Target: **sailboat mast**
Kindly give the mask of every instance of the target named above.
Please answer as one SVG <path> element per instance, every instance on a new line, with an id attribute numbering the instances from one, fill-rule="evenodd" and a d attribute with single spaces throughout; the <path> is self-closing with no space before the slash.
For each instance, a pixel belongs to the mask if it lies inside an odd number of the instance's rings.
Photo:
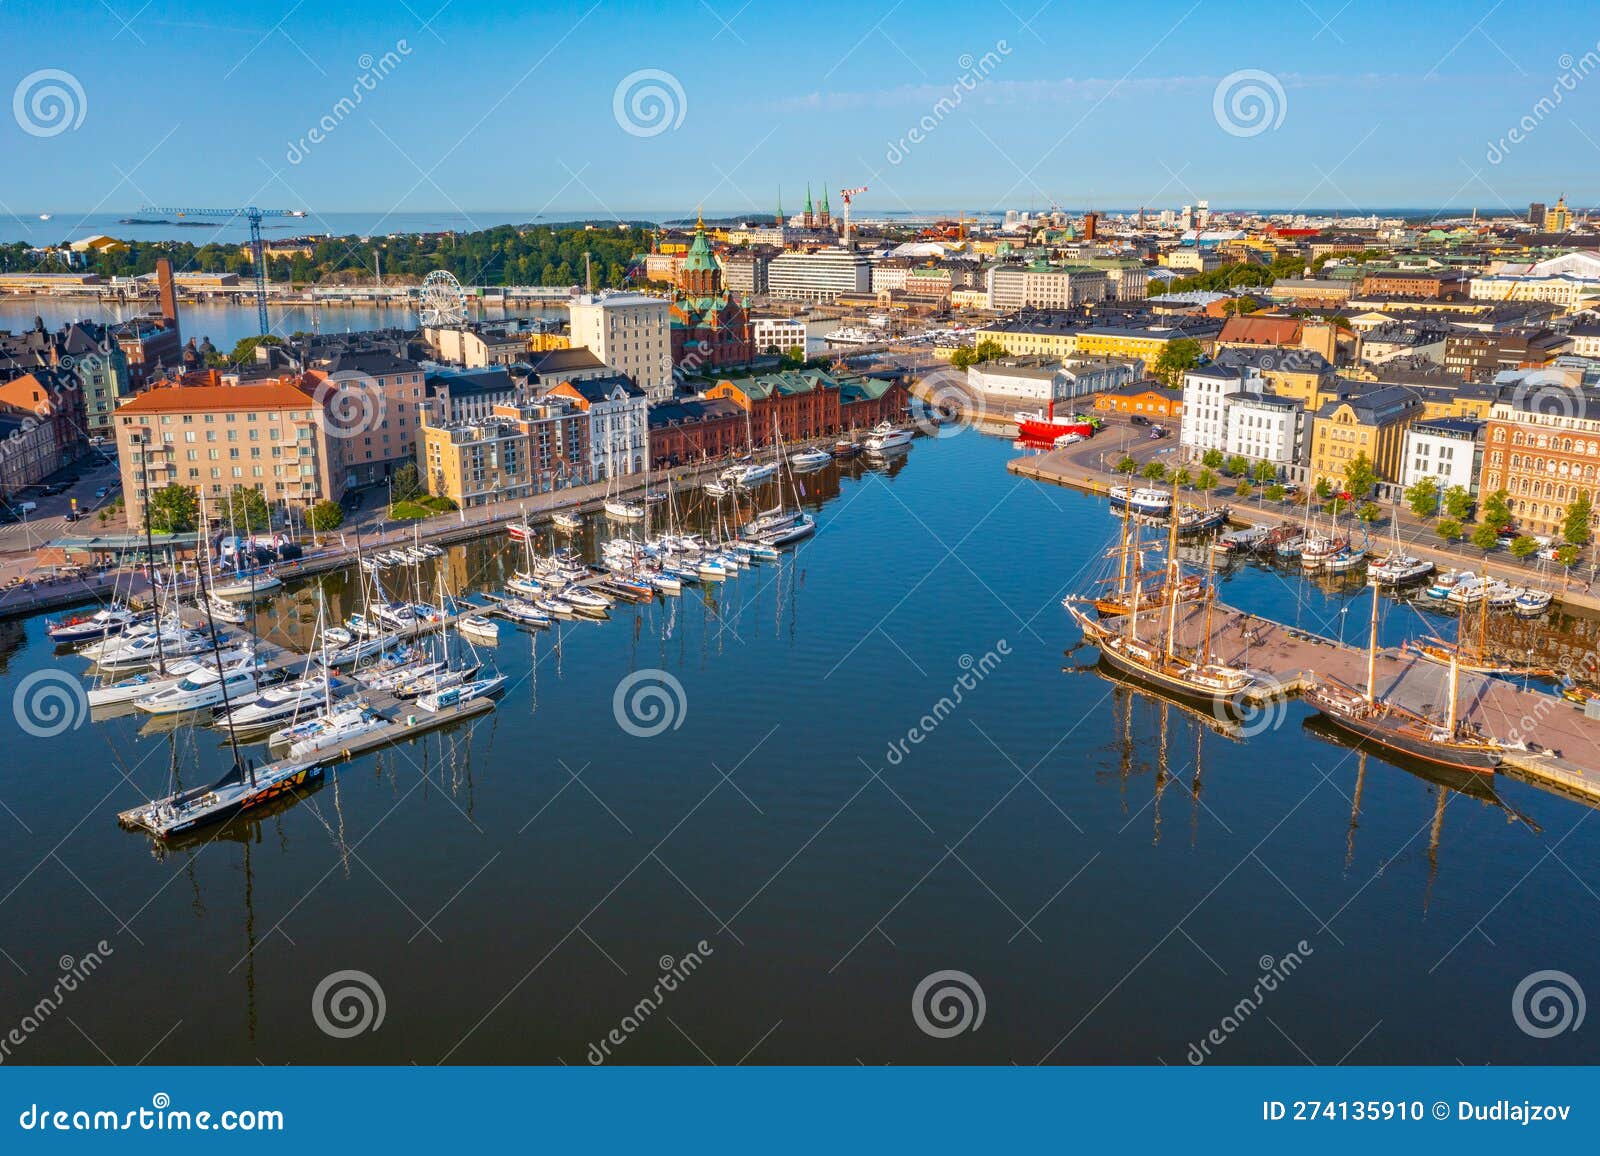
<path id="1" fill-rule="evenodd" d="M 1128 503 L 1123 504 L 1120 537 L 1118 598 L 1125 601 L 1128 596 L 1128 582 L 1130 566 L 1129 553 L 1129 529 L 1130 509 Z"/>
<path id="2" fill-rule="evenodd" d="M 140 457 L 144 491 L 144 527 L 146 543 L 146 576 L 155 605 L 156 670 L 164 676 L 165 672 L 164 650 L 161 639 L 162 619 L 163 614 L 159 587 L 154 576 L 154 560 L 150 505 L 151 494 L 149 489 L 148 470 L 149 446 Z M 174 583 L 174 596 L 177 587 Z"/>
<path id="3" fill-rule="evenodd" d="M 1451 655 L 1448 694 L 1448 707 L 1446 727 L 1447 739 L 1454 741 L 1457 728 L 1457 702 L 1459 673 L 1458 656 L 1453 651 Z"/>
<path id="4" fill-rule="evenodd" d="M 229 699 L 226 676 L 213 614 L 211 598 L 206 582 L 208 565 L 202 567 L 200 573 L 200 584 L 217 676 L 222 697 L 222 718 L 231 715 L 232 705 Z M 248 775 L 251 787 L 255 787 L 254 765 L 245 763 L 239 752 L 236 729 L 230 725 L 227 730 L 236 770 L 243 768 Z M 200 517 L 201 533 L 205 533 L 208 525 L 205 513 L 204 490 L 200 489 Z M 254 662 L 253 656 L 249 661 Z"/>

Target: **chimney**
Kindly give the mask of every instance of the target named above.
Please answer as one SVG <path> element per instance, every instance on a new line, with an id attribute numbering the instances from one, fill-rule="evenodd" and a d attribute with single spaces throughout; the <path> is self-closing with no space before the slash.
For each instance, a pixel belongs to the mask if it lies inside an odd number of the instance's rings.
<path id="1" fill-rule="evenodd" d="M 171 260 L 165 257 L 157 259 L 156 268 L 159 291 L 159 303 L 165 326 L 177 334 L 179 323 L 175 282 Z"/>

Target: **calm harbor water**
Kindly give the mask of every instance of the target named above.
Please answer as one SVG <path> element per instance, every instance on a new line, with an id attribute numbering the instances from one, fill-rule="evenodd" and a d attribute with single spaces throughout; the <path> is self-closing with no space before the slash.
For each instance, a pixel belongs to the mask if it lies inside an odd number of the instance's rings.
<path id="1" fill-rule="evenodd" d="M 1513 782 L 1445 784 L 1318 736 L 1299 702 L 1244 739 L 1224 736 L 1205 717 L 1090 670 L 1058 599 L 1082 584 L 1116 525 L 1097 501 L 1007 475 L 1011 446 L 970 433 L 918 443 L 892 472 L 828 470 L 804 480 L 823 528 L 797 555 L 708 590 L 534 636 L 504 628 L 493 658 L 514 683 L 492 716 L 338 767 L 315 792 L 216 836 L 162 853 L 114 824 L 116 810 L 221 771 L 220 733 L 128 717 L 91 722 L 49 741 L 14 732 L 1 768 L 0 1030 L 25 1018 L 66 966 L 105 940 L 113 952 L 7 1060 L 32 1063 L 585 1063 L 609 1032 L 614 1063 L 1187 1062 L 1191 1046 L 1228 1019 L 1214 1063 L 1579 1063 L 1600 1059 L 1592 1031 L 1539 1040 L 1517 1028 L 1511 993 L 1529 973 L 1555 968 L 1600 991 L 1600 830 L 1585 807 Z M 1352 640 L 1366 628 L 1367 595 L 1248 567 L 1224 577 L 1227 601 Z M 920 1030 L 912 1005 L 919 982 L 944 969 L 968 973 L 983 991 L 982 1026 L 947 1039 Z M 339 1039 L 319 1029 L 312 1000 L 325 976 L 365 971 L 384 992 L 382 1027 Z M 82 666 L 55 657 L 39 620 L 0 624 L 0 691 L 9 700 L 34 671 Z M 490 586 L 518 563 L 520 549 L 500 539 L 451 550 L 444 569 L 452 587 Z M 274 602 L 261 624 L 276 637 L 308 638 L 315 595 L 301 589 Z M 636 672 L 665 695 L 618 714 L 616 690 Z M 1245 1015 L 1237 1007 L 1293 951 L 1299 964 Z M 1388 642 L 1419 631 L 1417 611 L 1392 607 L 1382 625 Z M 699 967 L 664 993 L 656 985 L 693 951 Z M 353 585 L 325 583 L 331 605 L 352 609 Z"/>

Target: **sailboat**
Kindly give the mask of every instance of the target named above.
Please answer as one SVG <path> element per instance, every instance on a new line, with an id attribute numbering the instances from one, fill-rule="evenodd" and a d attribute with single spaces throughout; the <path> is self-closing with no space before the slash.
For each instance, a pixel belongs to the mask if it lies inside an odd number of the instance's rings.
<path id="1" fill-rule="evenodd" d="M 1458 716 L 1459 664 L 1454 653 L 1450 655 L 1446 715 L 1442 722 L 1379 697 L 1376 693 L 1376 667 L 1379 591 L 1374 587 L 1368 654 L 1367 686 L 1364 693 L 1328 676 L 1314 676 L 1304 697 L 1334 725 L 1388 749 L 1443 766 L 1478 772 L 1492 772 L 1499 765 L 1504 747 Z"/>
<path id="2" fill-rule="evenodd" d="M 1487 653 L 1488 633 L 1488 612 L 1491 607 L 1491 599 L 1485 591 L 1475 598 L 1479 610 L 1475 649 L 1469 652 L 1462 641 L 1465 637 L 1465 613 L 1458 616 L 1457 642 L 1452 643 L 1431 635 L 1408 641 L 1403 648 L 1435 664 L 1454 666 L 1469 673 L 1544 678 L 1553 678 L 1557 673 L 1552 669 L 1508 662 L 1491 656 Z M 1465 585 L 1464 581 L 1456 584 L 1456 590 Z M 1459 602 L 1464 609 L 1467 603 Z"/>
<path id="3" fill-rule="evenodd" d="M 1131 603 L 1127 631 L 1091 615 L 1092 600 L 1070 596 L 1062 602 L 1087 639 L 1099 648 L 1102 660 L 1117 670 L 1178 695 L 1210 701 L 1213 705 L 1230 702 L 1256 683 L 1249 671 L 1213 661 L 1210 655 L 1212 592 L 1208 581 L 1204 598 L 1206 614 L 1201 646 L 1182 654 L 1176 642 L 1178 593 L 1183 581 L 1178 555 L 1178 530 L 1176 520 L 1170 520 L 1166 562 L 1164 634 L 1151 642 L 1139 636 L 1142 591 L 1137 583 L 1130 588 Z"/>
<path id="4" fill-rule="evenodd" d="M 616 480 L 614 453 L 614 433 L 608 437 L 606 458 L 607 462 L 607 496 L 603 503 L 603 509 L 608 517 L 622 521 L 639 521 L 646 517 L 648 510 L 645 503 L 624 498 L 620 491 L 613 492 L 613 484 Z"/>
<path id="5" fill-rule="evenodd" d="M 1368 581 L 1371 585 L 1398 587 L 1426 578 L 1434 572 L 1435 566 L 1433 562 L 1407 554 L 1402 548 L 1399 536 L 1399 518 L 1392 518 L 1393 544 L 1385 554 L 1371 561 L 1368 567 Z"/>
<path id="6" fill-rule="evenodd" d="M 1125 503 L 1116 508 L 1120 511 L 1120 541 L 1113 555 L 1118 559 L 1116 576 L 1105 580 L 1108 584 L 1114 582 L 1116 587 L 1113 592 L 1093 598 L 1093 606 L 1102 619 L 1128 614 L 1134 605 L 1133 588 L 1139 586 L 1139 603 L 1146 605 L 1163 604 L 1169 596 L 1164 584 L 1169 573 L 1164 569 L 1159 583 L 1153 587 L 1147 585 L 1142 569 L 1143 555 L 1146 548 L 1140 539 L 1142 532 L 1129 505 Z M 1203 595 L 1207 583 L 1198 575 L 1181 575 L 1174 595 L 1179 602 L 1194 601 Z M 1183 533 L 1180 521 L 1178 531 Z"/>

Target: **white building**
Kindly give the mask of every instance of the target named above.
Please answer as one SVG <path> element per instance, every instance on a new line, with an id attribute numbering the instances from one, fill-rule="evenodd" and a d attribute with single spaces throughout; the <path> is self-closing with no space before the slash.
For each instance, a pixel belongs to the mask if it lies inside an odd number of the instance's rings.
<path id="1" fill-rule="evenodd" d="M 1415 422 L 1406 430 L 1402 463 L 1402 484 L 1408 488 L 1425 477 L 1433 478 L 1441 491 L 1456 485 L 1475 495 L 1482 457 L 1484 423 L 1470 419 L 1442 418 Z"/>
<path id="2" fill-rule="evenodd" d="M 750 316 L 754 351 L 759 355 L 775 350 L 782 355 L 792 348 L 807 349 L 808 330 L 806 321 L 802 318 L 767 316 Z"/>
<path id="3" fill-rule="evenodd" d="M 1004 311 L 1026 308 L 1069 309 L 1088 303 L 1102 301 L 1108 296 L 1108 278 L 1105 271 L 1092 269 L 1040 269 L 1019 265 L 998 265 L 988 270 L 986 283 L 990 309 Z"/>
<path id="4" fill-rule="evenodd" d="M 1029 401 L 1042 404 L 1067 401 L 1089 396 L 1130 383 L 1142 369 L 1142 363 L 1086 360 L 1080 364 L 1068 364 L 1040 357 L 1015 357 L 973 365 L 968 372 L 968 387 L 989 398 L 1008 401 Z"/>
<path id="5" fill-rule="evenodd" d="M 1555 274 L 1493 275 L 1474 277 L 1470 284 L 1470 297 L 1475 300 L 1484 300 L 1498 303 L 1519 302 L 1541 302 L 1555 305 L 1569 312 L 1600 302 L 1600 279 L 1585 277 L 1564 273 Z"/>
<path id="6" fill-rule="evenodd" d="M 552 389 L 548 396 L 573 398 L 588 415 L 590 426 L 590 476 L 596 480 L 644 472 L 648 467 L 648 403 L 645 393 L 626 376 L 615 376 L 563 382 Z"/>
<path id="7" fill-rule="evenodd" d="M 1186 372 L 1183 382 L 1183 412 L 1180 430 L 1180 445 L 1191 458 L 1213 449 L 1226 452 L 1228 432 L 1227 421 L 1228 395 L 1242 391 L 1267 393 L 1260 370 L 1252 366 L 1233 367 L 1214 364 Z"/>
<path id="8" fill-rule="evenodd" d="M 629 376 L 652 398 L 671 397 L 673 386 L 669 314 L 670 304 L 667 300 L 633 292 L 605 292 L 575 298 L 570 307 L 571 344 L 586 347 L 611 369 Z"/>
<path id="9" fill-rule="evenodd" d="M 1600 321 L 1587 320 L 1573 324 L 1568 333 L 1572 346 L 1571 353 L 1576 356 L 1594 359 L 1600 358 Z"/>
<path id="10" fill-rule="evenodd" d="M 871 269 L 866 255 L 839 248 L 826 248 L 808 252 L 788 252 L 773 258 L 768 269 L 768 292 L 772 297 L 821 303 L 835 301 L 841 293 L 865 293 L 871 290 Z"/>
<path id="11" fill-rule="evenodd" d="M 1121 301 L 1144 300 L 1148 297 L 1148 285 L 1150 278 L 1150 272 L 1145 266 L 1115 266 L 1108 270 L 1109 286 L 1114 299 Z"/>
<path id="12" fill-rule="evenodd" d="M 1302 403 L 1296 399 L 1282 396 L 1263 390 L 1244 388 L 1225 396 L 1225 429 L 1223 451 L 1227 456 L 1242 456 L 1253 462 L 1266 461 L 1281 470 L 1304 463 L 1307 457 L 1309 426 Z"/>

